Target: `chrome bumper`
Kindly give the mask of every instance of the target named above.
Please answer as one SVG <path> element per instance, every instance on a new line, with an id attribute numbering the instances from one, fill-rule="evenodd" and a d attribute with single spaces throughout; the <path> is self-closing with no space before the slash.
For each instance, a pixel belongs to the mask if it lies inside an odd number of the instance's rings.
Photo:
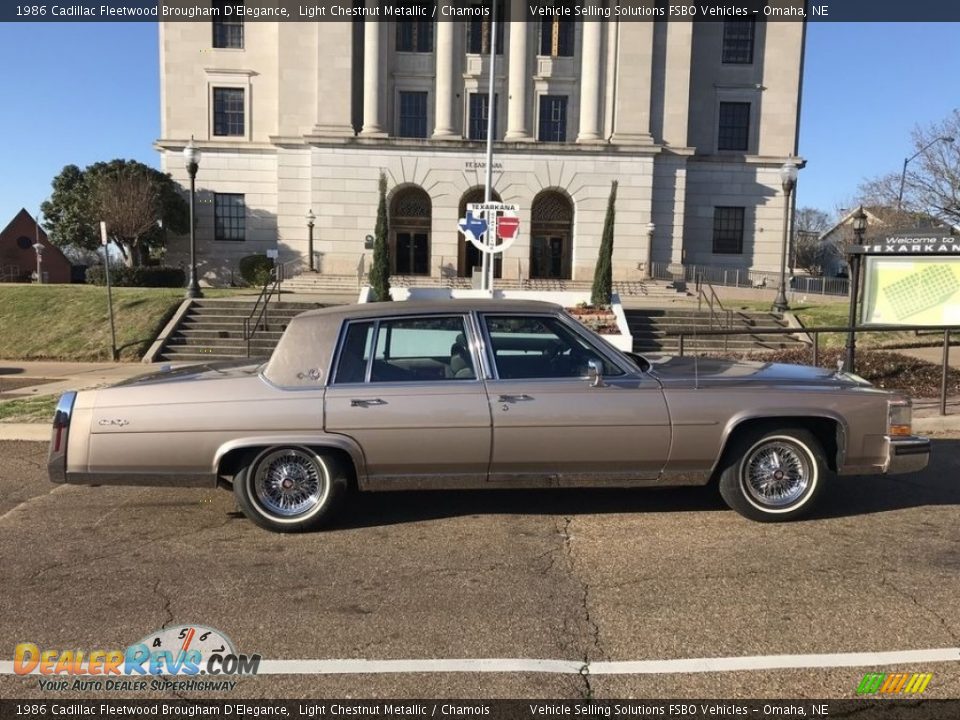
<path id="1" fill-rule="evenodd" d="M 899 474 L 917 472 L 924 469 L 928 465 L 931 449 L 931 444 L 929 438 L 912 436 L 906 437 L 893 437 L 887 436 L 887 458 L 884 473 L 889 474 Z"/>
<path id="2" fill-rule="evenodd" d="M 69 391 L 60 396 L 55 412 L 47 465 L 50 482 L 61 484 L 66 482 L 66 459 L 70 420 L 77 394 L 75 391 Z"/>

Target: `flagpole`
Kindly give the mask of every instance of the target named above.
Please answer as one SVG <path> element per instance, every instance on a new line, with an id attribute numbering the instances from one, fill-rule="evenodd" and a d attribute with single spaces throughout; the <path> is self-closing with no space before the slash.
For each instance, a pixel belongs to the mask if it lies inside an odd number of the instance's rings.
<path id="1" fill-rule="evenodd" d="M 493 141 L 494 120 L 496 111 L 495 94 L 496 43 L 497 39 L 497 6 L 498 0 L 491 0 L 492 7 L 489 72 L 489 78 L 487 102 L 487 124 L 486 169 L 484 199 L 485 204 L 489 204 L 492 199 Z M 495 263 L 492 253 L 484 251 L 482 261 L 482 270 L 483 278 L 482 287 L 492 293 Z M 485 240 L 488 247 L 493 247 L 496 243 L 497 218 L 494 212 L 491 223 L 490 211 L 486 211 L 488 225 Z"/>

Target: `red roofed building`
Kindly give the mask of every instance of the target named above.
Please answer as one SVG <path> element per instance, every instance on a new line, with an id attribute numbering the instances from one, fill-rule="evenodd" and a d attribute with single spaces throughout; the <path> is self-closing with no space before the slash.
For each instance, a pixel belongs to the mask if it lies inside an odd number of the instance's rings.
<path id="1" fill-rule="evenodd" d="M 0 233 L 0 282 L 31 282 L 37 267 L 37 254 L 33 246 L 37 241 L 43 246 L 41 268 L 44 283 L 71 283 L 71 264 L 61 250 L 50 242 L 46 232 L 36 222 L 26 209 L 21 209 Z"/>

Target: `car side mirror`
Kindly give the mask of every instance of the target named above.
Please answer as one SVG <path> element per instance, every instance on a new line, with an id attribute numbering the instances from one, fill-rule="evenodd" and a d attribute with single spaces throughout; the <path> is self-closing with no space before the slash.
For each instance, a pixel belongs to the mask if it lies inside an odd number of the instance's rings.
<path id="1" fill-rule="evenodd" d="M 602 364 L 599 360 L 592 358 L 587 360 L 587 376 L 592 387 L 601 387 L 605 386 L 603 379 Z"/>

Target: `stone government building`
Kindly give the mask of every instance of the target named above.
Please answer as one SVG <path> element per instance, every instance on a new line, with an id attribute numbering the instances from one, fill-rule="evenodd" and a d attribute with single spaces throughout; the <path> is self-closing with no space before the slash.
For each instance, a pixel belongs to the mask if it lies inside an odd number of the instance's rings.
<path id="1" fill-rule="evenodd" d="M 364 238 L 374 232 L 379 172 L 388 175 L 391 255 L 394 274 L 468 277 L 481 260 L 456 227 L 467 203 L 483 199 L 487 111 L 494 112 L 494 197 L 521 206 L 521 234 L 498 268 L 504 278 L 592 279 L 611 180 L 619 180 L 614 267 L 615 279 L 641 278 L 649 261 L 770 270 L 779 268 L 784 201 L 778 171 L 796 153 L 804 32 L 802 22 L 580 21 L 556 18 L 498 23 L 494 101 L 488 101 L 490 20 L 440 21 L 245 22 L 234 19 L 160 23 L 162 137 L 157 142 L 163 170 L 188 187 L 182 149 L 191 136 L 202 153 L 198 177 L 198 255 L 202 278 L 213 283 L 228 282 L 241 256 L 278 248 L 282 260 L 307 257 L 307 210 L 316 213 L 315 248 L 318 269 L 326 275 L 354 275 L 371 262 Z M 186 259 L 186 239 L 171 239 L 168 263 Z"/>

